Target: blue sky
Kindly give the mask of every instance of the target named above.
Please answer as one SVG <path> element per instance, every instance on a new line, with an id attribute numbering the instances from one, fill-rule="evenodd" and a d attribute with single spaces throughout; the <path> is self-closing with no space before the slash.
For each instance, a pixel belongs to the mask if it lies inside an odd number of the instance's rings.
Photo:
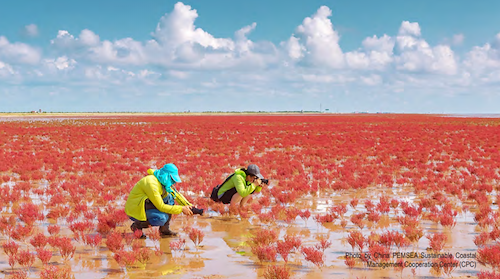
<path id="1" fill-rule="evenodd" d="M 37 109 L 48 111 L 150 111 L 165 112 L 178 111 L 311 110 L 328 109 L 332 112 L 349 112 L 353 111 L 423 113 L 500 113 L 500 1 L 482 1 L 478 2 L 455 0 L 427 1 L 254 1 L 214 0 L 174 2 L 169 1 L 28 1 L 0 1 L 0 111 L 29 111 Z"/>

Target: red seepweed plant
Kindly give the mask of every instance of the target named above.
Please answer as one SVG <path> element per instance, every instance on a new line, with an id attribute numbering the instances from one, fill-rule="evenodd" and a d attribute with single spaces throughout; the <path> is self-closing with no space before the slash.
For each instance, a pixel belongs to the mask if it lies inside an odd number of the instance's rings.
<path id="1" fill-rule="evenodd" d="M 324 264 L 324 253 L 321 251 L 313 247 L 302 247 L 301 251 L 307 261 L 308 261 L 320 268 L 325 265 Z"/>
<path id="2" fill-rule="evenodd" d="M 122 234 L 116 231 L 111 231 L 107 236 L 105 243 L 107 247 L 110 251 L 115 252 L 123 249 L 123 245 L 124 246 Z"/>
<path id="3" fill-rule="evenodd" d="M 169 246 L 173 255 L 173 251 L 183 251 L 185 249 L 186 241 L 186 240 L 182 238 L 178 238 L 180 239 L 176 241 L 170 241 Z"/>
<path id="4" fill-rule="evenodd" d="M 49 212 L 44 221 L 69 216 L 65 221 L 92 220 L 97 214 L 100 222 L 85 234 L 101 232 L 104 237 L 123 221 L 123 210 L 107 206 L 123 198 L 134 184 L 144 175 L 148 164 L 166 156 L 186 159 L 182 164 L 182 173 L 194 193 L 193 201 L 198 205 L 207 200 L 196 193 L 209 193 L 209 186 L 221 182 L 211 177 L 227 170 L 227 166 L 246 165 L 255 154 L 246 149 L 249 136 L 260 142 L 261 169 L 270 171 L 274 185 L 280 185 L 281 197 L 272 198 L 271 189 L 264 189 L 256 204 L 268 207 L 274 202 L 289 203 L 289 208 L 295 206 L 294 197 L 312 194 L 326 196 L 330 190 L 348 190 L 363 189 L 369 186 L 386 187 L 403 187 L 418 194 L 431 193 L 416 204 L 401 203 L 400 211 L 398 199 L 389 197 L 392 214 L 407 210 L 400 220 L 403 228 L 418 225 L 421 217 L 452 228 L 455 215 L 448 205 L 452 199 L 464 197 L 463 201 L 478 204 L 479 210 L 474 216 L 480 228 L 495 227 L 499 222 L 495 212 L 489 209 L 493 200 L 490 193 L 498 189 L 498 150 L 497 146 L 498 120 L 448 118 L 427 116 L 399 115 L 328 116 L 324 115 L 288 117 L 258 116 L 225 116 L 223 121 L 213 116 L 180 117 L 176 116 L 119 117 L 112 119 L 85 118 L 59 121 L 0 121 L 0 180 L 9 183 L 0 185 L 0 203 L 6 211 L 14 213 L 19 206 L 30 203 L 30 195 L 37 195 L 45 208 L 38 205 L 40 212 Z M 16 225 L 32 223 L 36 234 L 42 226 L 34 215 L 0 217 L 0 231 L 20 243 L 29 241 L 30 234 L 14 233 Z M 255 211 L 261 222 L 292 221 L 286 208 L 273 207 L 272 213 L 260 215 L 261 210 Z M 418 240 L 419 233 L 391 235 L 392 240 L 380 244 L 406 248 L 409 239 Z M 480 248 L 498 240 L 499 233 L 494 229 L 474 241 Z M 368 221 L 374 220 L 370 213 L 385 214 L 387 200 L 380 196 L 380 202 L 366 212 Z M 107 207 L 104 211 L 84 211 L 86 203 L 97 207 Z M 205 173 L 199 170 L 199 164 L 213 166 L 213 172 Z M 237 160 L 227 155 L 227 145 L 238 154 Z M 341 224 L 348 225 L 337 212 L 324 218 L 341 218 Z M 134 139 L 136 134 L 146 137 L 147 145 Z M 217 131 L 222 140 L 208 136 L 208 131 Z M 31 188 L 49 182 L 49 187 Z M 425 215 L 417 211 L 425 207 Z M 476 205 L 471 205 L 472 212 L 476 212 Z M 240 125 L 251 122 L 256 125 Z M 442 205 L 443 210 L 435 210 Z"/>
<path id="5" fill-rule="evenodd" d="M 477 258 L 478 262 L 484 265 L 488 265 L 495 269 L 499 269 L 500 267 L 500 243 L 496 243 L 487 247 L 479 248 L 477 252 L 478 253 L 478 257 Z"/>
<path id="6" fill-rule="evenodd" d="M 48 250 L 49 249 L 38 248 L 36 249 L 37 253 L 37 256 L 41 261 L 43 265 L 47 265 L 52 257 L 52 251 Z"/>
<path id="7" fill-rule="evenodd" d="M 204 232 L 196 228 L 190 228 L 188 232 L 188 235 L 190 239 L 194 244 L 197 250 L 202 240 L 203 242 L 204 234 L 205 236 Z"/>
<path id="8" fill-rule="evenodd" d="M 15 255 L 17 254 L 19 247 L 19 245 L 14 241 L 9 241 L 2 244 L 2 247 L 4 251 L 8 256 Z"/>
<path id="9" fill-rule="evenodd" d="M 274 265 L 267 267 L 267 268 L 263 275 L 265 279 L 288 279 L 292 276 L 291 275 L 290 269 L 286 266 L 278 266 Z"/>
<path id="10" fill-rule="evenodd" d="M 429 239 L 429 244 L 432 250 L 438 252 L 439 252 L 443 249 L 445 244 L 447 240 L 447 236 L 443 233 L 433 233 L 435 234 L 425 236 Z"/>

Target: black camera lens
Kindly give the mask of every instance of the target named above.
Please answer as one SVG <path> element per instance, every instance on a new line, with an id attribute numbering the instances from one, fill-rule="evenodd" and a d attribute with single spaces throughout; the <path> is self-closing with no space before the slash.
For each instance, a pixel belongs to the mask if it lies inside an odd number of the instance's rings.
<path id="1" fill-rule="evenodd" d="M 193 208 L 191 210 L 193 213 L 194 214 L 202 215 L 204 211 L 203 209 Z"/>

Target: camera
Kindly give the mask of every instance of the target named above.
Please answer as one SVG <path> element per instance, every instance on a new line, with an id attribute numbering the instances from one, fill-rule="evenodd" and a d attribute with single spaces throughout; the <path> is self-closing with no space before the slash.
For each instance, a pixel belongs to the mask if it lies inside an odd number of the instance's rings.
<path id="1" fill-rule="evenodd" d="M 262 183 L 268 185 L 269 185 L 269 179 L 261 179 Z"/>
<path id="2" fill-rule="evenodd" d="M 191 207 L 191 211 L 193 212 L 193 214 L 203 215 L 204 210 L 202 209 L 197 208 L 193 207 L 192 209 Z"/>

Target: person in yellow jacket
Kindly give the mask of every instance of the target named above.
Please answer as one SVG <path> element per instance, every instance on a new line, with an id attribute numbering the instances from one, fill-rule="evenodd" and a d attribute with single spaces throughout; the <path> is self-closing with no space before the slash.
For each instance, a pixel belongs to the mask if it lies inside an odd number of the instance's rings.
<path id="1" fill-rule="evenodd" d="M 165 165 L 161 169 L 157 170 L 148 169 L 148 175 L 135 184 L 128 197 L 125 206 L 125 212 L 133 222 L 130 229 L 133 231 L 141 230 L 150 226 L 159 226 L 160 235 L 164 237 L 178 235 L 169 228 L 172 214 L 178 214 L 183 213 L 186 215 L 192 215 L 192 204 L 175 189 L 174 184 L 181 182 L 178 172 L 178 168 L 174 164 L 170 163 Z M 174 205 L 176 200 L 179 205 Z M 143 233 L 142 238 L 146 238 Z"/>
<path id="2" fill-rule="evenodd" d="M 231 206 L 245 206 L 253 193 L 259 193 L 262 189 L 262 185 L 264 185 L 263 180 L 266 181 L 260 171 L 259 167 L 255 164 L 251 164 L 246 168 L 242 168 L 238 169 L 219 186 L 214 189 L 214 197 L 212 199 L 218 202 L 222 202 L 224 204 L 231 204 Z"/>

